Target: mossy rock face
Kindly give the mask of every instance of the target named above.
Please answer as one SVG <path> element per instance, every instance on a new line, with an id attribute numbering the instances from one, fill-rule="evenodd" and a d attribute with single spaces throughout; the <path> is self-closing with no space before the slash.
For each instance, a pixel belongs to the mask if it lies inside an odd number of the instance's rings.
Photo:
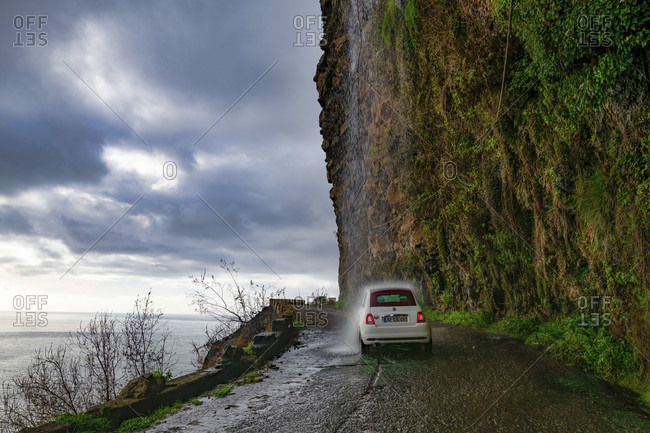
<path id="1" fill-rule="evenodd" d="M 165 379 L 161 376 L 155 376 L 148 374 L 137 378 L 130 380 L 121 392 L 120 391 L 119 397 L 123 399 L 136 399 L 149 397 L 158 393 L 165 388 Z"/>
<path id="2" fill-rule="evenodd" d="M 247 355 L 245 351 L 240 347 L 231 345 L 226 348 L 223 354 L 222 358 L 222 362 L 236 362 L 240 360 Z"/>

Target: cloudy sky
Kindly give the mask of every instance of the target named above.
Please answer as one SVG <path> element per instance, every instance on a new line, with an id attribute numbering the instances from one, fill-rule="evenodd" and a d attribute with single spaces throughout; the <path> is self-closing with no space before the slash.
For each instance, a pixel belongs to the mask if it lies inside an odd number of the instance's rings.
<path id="1" fill-rule="evenodd" d="M 319 14 L 318 0 L 294 0 L 89 2 L 80 1 L 3 2 L 0 8 L 0 75 L 0 309 L 11 312 L 15 296 L 48 295 L 47 311 L 127 311 L 136 295 L 153 288 L 154 301 L 168 313 L 192 312 L 185 294 L 193 289 L 188 275 L 197 275 L 205 268 L 219 277 L 219 259 L 236 262 L 243 278 L 287 287 L 288 295 L 306 295 L 323 286 L 336 295 L 337 252 L 334 220 L 318 126 L 319 107 L 313 77 L 321 49 L 307 42 L 320 30 L 312 17 Z"/>

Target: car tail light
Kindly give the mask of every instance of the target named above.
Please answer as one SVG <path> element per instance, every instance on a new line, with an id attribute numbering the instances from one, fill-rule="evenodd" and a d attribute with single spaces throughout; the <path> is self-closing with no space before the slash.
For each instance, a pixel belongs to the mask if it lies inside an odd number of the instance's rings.
<path id="1" fill-rule="evenodd" d="M 424 323 L 426 320 L 424 314 L 422 312 L 418 312 L 417 315 L 417 323 Z"/>
<path id="2" fill-rule="evenodd" d="M 373 314 L 367 314 L 366 319 L 366 324 L 368 325 L 372 324 L 373 325 L 375 324 L 374 319 L 372 315 Z"/>

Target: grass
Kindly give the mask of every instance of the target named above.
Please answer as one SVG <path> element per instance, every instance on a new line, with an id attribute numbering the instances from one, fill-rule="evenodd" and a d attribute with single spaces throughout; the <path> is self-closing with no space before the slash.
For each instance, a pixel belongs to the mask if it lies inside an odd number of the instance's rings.
<path id="1" fill-rule="evenodd" d="M 110 420 L 103 418 L 98 418 L 86 413 L 76 414 L 65 413 L 56 417 L 54 421 L 72 425 L 75 433 L 105 433 L 117 431 L 111 425 Z M 118 433 L 129 433 L 146 430 L 168 416 L 174 414 L 183 406 L 183 402 L 177 401 L 173 405 L 161 407 L 149 415 L 134 418 L 123 421 L 117 430 Z M 196 406 L 203 404 L 197 397 L 188 401 L 192 404 Z M 227 386 L 228 390 L 224 395 L 231 391 Z"/>
<path id="2" fill-rule="evenodd" d="M 638 377 L 638 365 L 632 348 L 623 340 L 612 337 L 605 326 L 581 326 L 581 317 L 575 316 L 542 322 L 535 316 L 521 316 L 504 318 L 497 321 L 490 313 L 483 311 L 474 312 L 464 311 L 443 312 L 425 309 L 425 315 L 429 320 L 468 327 L 511 336 L 524 340 L 525 344 L 544 350 L 548 349 L 548 355 L 571 366 L 576 367 L 601 379 L 620 385 L 638 392 L 642 401 L 650 408 L 650 383 Z M 585 386 L 586 382 L 576 383 L 570 378 L 565 381 L 567 386 Z"/>
<path id="3" fill-rule="evenodd" d="M 178 401 L 171 406 L 164 406 L 158 409 L 151 414 L 147 416 L 138 417 L 123 421 L 118 429 L 118 433 L 129 433 L 137 431 L 142 431 L 157 423 L 168 416 L 177 412 L 182 406 L 182 402 Z"/>
<path id="4" fill-rule="evenodd" d="M 109 420 L 105 418 L 98 418 L 86 413 L 75 414 L 65 413 L 56 417 L 55 421 L 67 424 L 74 426 L 74 431 L 81 433 L 89 433 L 91 432 L 95 433 L 111 432 L 111 425 Z"/>
<path id="5" fill-rule="evenodd" d="M 646 390 L 641 393 L 641 399 L 649 408 L 650 406 L 650 385 L 646 385 L 645 389 Z"/>
<path id="6" fill-rule="evenodd" d="M 215 391 L 213 393 L 214 396 L 218 398 L 222 398 L 229 394 L 231 392 L 232 386 L 227 385 L 221 387 Z"/>
<path id="7" fill-rule="evenodd" d="M 482 311 L 477 313 L 462 311 L 444 312 L 436 310 L 427 310 L 425 313 L 427 319 L 455 325 L 460 325 L 477 329 L 483 329 L 488 327 L 493 324 L 494 320 L 493 316 L 492 316 L 487 313 Z"/>
<path id="8" fill-rule="evenodd" d="M 247 384 L 260 382 L 262 374 L 260 372 L 256 371 L 252 371 L 252 372 L 247 373 L 240 379 L 236 381 L 237 386 L 238 385 L 243 385 Z"/>
<path id="9" fill-rule="evenodd" d="M 261 381 L 262 372 L 257 371 L 253 371 L 247 373 L 240 379 L 233 383 L 231 383 L 222 386 L 216 390 L 209 393 L 203 394 L 206 396 L 212 396 L 217 398 L 221 398 L 225 397 L 230 394 L 233 388 L 236 386 L 244 385 L 254 383 Z"/>

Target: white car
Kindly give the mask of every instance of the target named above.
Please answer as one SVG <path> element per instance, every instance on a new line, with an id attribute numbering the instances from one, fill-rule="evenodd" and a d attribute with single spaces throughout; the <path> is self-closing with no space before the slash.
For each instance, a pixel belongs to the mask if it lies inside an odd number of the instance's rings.
<path id="1" fill-rule="evenodd" d="M 430 352 L 432 348 L 431 337 L 431 328 L 415 298 L 411 288 L 375 288 L 367 291 L 364 295 L 359 314 L 359 338 L 361 343 L 362 353 L 368 353 L 369 346 L 376 345 L 406 343 L 412 343 L 421 344 L 425 351 Z"/>

